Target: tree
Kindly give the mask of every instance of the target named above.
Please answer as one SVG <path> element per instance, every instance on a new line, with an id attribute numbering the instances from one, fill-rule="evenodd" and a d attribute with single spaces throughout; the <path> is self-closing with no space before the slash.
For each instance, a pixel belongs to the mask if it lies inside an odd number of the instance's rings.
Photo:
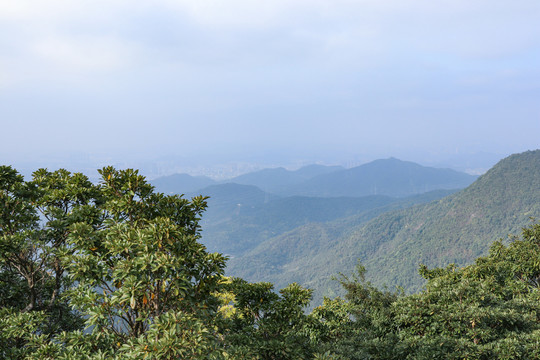
<path id="1" fill-rule="evenodd" d="M 476 259 L 474 264 L 461 268 L 451 265 L 445 268 L 428 269 L 424 266 L 420 266 L 420 274 L 428 280 L 425 289 L 416 294 L 406 295 L 378 290 L 363 279 L 364 269 L 360 266 L 352 277 L 341 277 L 340 281 L 346 292 L 345 299 L 328 299 L 310 315 L 317 318 L 311 333 L 320 344 L 320 349 L 339 359 L 530 359 L 540 358 L 540 256 L 540 224 L 535 224 L 523 230 L 521 238 L 515 237 L 507 246 L 501 241 L 493 242 L 489 255 Z"/>
<path id="2" fill-rule="evenodd" d="M 438 358 L 459 359 L 467 358 L 482 359 L 531 359 L 540 357 L 540 347 L 538 340 L 540 333 L 539 317 L 540 311 L 538 280 L 540 275 L 540 224 L 535 224 L 523 230 L 521 238 L 515 238 L 507 247 L 499 240 L 492 245 L 488 256 L 478 258 L 474 264 L 458 269 L 453 264 L 444 269 L 439 268 L 430 270 L 422 266 L 420 272 L 428 281 L 425 290 L 418 294 L 401 298 L 392 305 L 395 313 L 394 326 L 399 329 L 400 342 L 407 347 L 408 356 L 418 359 Z"/>
<path id="3" fill-rule="evenodd" d="M 71 359 L 76 354 L 81 358 L 140 358 L 147 356 L 157 359 L 183 358 L 204 359 L 220 356 L 214 322 L 219 303 L 214 294 L 219 288 L 225 262 L 223 255 L 210 253 L 197 241 L 200 237 L 198 221 L 207 204 L 203 196 L 191 200 L 155 193 L 144 177 L 132 170 L 118 171 L 111 167 L 101 169 L 102 183 L 93 186 L 83 174 L 71 174 L 63 169 L 53 173 L 44 170 L 35 171 L 32 182 L 26 182 L 12 169 L 4 166 L 1 179 L 2 199 L 6 205 L 2 209 L 2 280 L 2 291 L 28 299 L 25 307 L 3 304 L 3 311 L 10 311 L 15 320 L 28 313 L 36 314 L 32 319 L 47 316 L 47 331 L 36 325 L 39 321 L 30 321 L 25 329 L 16 328 L 21 321 L 12 321 L 5 333 L 3 351 L 19 350 L 17 357 L 31 354 L 34 358 Z M 66 312 L 57 310 L 61 306 L 79 320 L 84 316 L 84 333 L 81 326 L 66 326 Z"/>
<path id="4" fill-rule="evenodd" d="M 378 289 L 365 279 L 365 268 L 359 263 L 351 276 L 340 274 L 337 279 L 345 291 L 344 299 L 340 298 L 331 299 L 325 298 L 323 304 L 315 308 L 310 315 L 315 321 L 311 322 L 312 341 L 318 344 L 319 351 L 324 351 L 330 359 L 401 359 L 401 348 L 393 327 L 393 317 L 392 306 L 402 293 Z"/>
<path id="5" fill-rule="evenodd" d="M 48 339 L 62 331 L 69 331 L 81 328 L 83 319 L 70 308 L 67 300 L 62 298 L 62 294 L 70 285 L 70 280 L 65 276 L 61 258 L 66 249 L 70 226 L 84 218 L 89 224 L 95 221 L 93 208 L 98 202 L 98 192 L 83 174 L 72 174 L 64 170 L 59 170 L 51 173 L 43 169 L 35 172 L 32 181 L 27 182 L 10 166 L 0 166 L 0 292 L 2 296 L 0 300 L 2 324 L 0 328 L 0 353 L 15 358 L 28 352 L 27 344 L 34 333 Z M 16 324 L 22 324 L 26 330 L 20 332 Z"/>
<path id="6" fill-rule="evenodd" d="M 229 355 L 231 359 L 255 359 L 266 360 L 309 359 L 313 357 L 314 349 L 305 330 L 309 317 L 302 311 L 310 303 L 312 291 L 304 288 L 295 283 L 291 284 L 277 293 L 273 292 L 273 284 L 264 282 L 256 283 L 251 283 L 239 278 L 235 278 L 226 283 L 225 290 L 232 295 L 231 304 L 233 311 L 229 311 L 228 315 L 220 320 L 220 332 L 224 338 L 224 348 Z"/>

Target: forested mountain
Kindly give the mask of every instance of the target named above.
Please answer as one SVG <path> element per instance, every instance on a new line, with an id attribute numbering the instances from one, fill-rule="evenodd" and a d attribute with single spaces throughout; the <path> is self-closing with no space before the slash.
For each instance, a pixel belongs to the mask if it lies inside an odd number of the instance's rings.
<path id="1" fill-rule="evenodd" d="M 330 286 L 330 277 L 338 272 L 353 268 L 358 259 L 368 268 L 368 276 L 376 285 L 402 286 L 409 291 L 418 290 L 424 282 L 417 273 L 418 265 L 423 262 L 429 266 L 441 266 L 450 263 L 461 265 L 469 263 L 475 258 L 486 253 L 492 241 L 503 234 L 518 233 L 521 227 L 530 224 L 530 217 L 540 217 L 540 150 L 510 156 L 501 161 L 466 189 L 439 200 L 401 210 L 384 213 L 366 224 L 352 219 L 325 224 L 312 224 L 283 235 L 266 243 L 239 259 L 232 259 L 229 263 L 229 271 L 252 280 L 272 281 L 277 283 L 299 281 L 313 288 L 324 289 Z"/>
<path id="2" fill-rule="evenodd" d="M 474 181 L 477 177 L 449 169 L 440 169 L 422 166 L 412 162 L 402 161 L 394 158 L 378 160 L 353 168 L 320 175 L 299 184 L 291 186 L 284 190 L 281 194 L 290 194 L 325 197 L 352 196 L 385 195 L 397 197 L 413 195 L 439 189 L 458 189 L 466 187 Z"/>
<path id="3" fill-rule="evenodd" d="M 383 212 L 420 202 L 422 199 L 397 199 L 379 195 L 356 198 L 349 198 L 345 197 L 333 198 L 302 197 L 298 196 L 279 198 L 255 204 L 238 203 L 234 206 L 224 207 L 222 212 L 210 211 L 203 219 L 203 241 L 209 250 L 222 252 L 233 257 L 237 257 L 255 248 L 269 239 L 280 236 L 284 233 L 308 224 L 323 223 L 360 214 L 362 219 L 370 219 Z M 213 206 L 212 199 L 220 203 L 220 199 L 210 197 L 209 202 L 211 208 Z M 448 193 L 436 193 L 441 197 Z M 272 197 L 267 194 L 267 199 Z"/>
<path id="4" fill-rule="evenodd" d="M 262 208 L 250 216 L 240 217 L 214 227 L 208 225 L 203 232 L 203 241 L 210 249 L 225 248 L 225 253 L 234 255 L 228 262 L 227 273 L 254 281 L 267 281 L 276 284 L 277 288 L 283 287 L 292 282 L 298 282 L 315 290 L 314 299 L 316 303 L 322 301 L 322 296 L 334 296 L 340 287 L 338 283 L 330 280 L 345 268 L 339 258 L 328 258 L 327 254 L 335 245 L 335 241 L 347 236 L 355 229 L 380 215 L 393 210 L 406 208 L 444 198 L 457 190 L 439 190 L 424 194 L 398 199 L 382 196 L 371 196 L 360 198 L 309 198 L 295 197 L 279 199 L 269 204 L 268 208 Z M 276 206 L 302 198 L 307 206 L 303 208 L 298 204 L 289 208 L 289 216 L 283 216 L 283 209 L 288 208 Z M 305 219 L 301 214 L 307 212 L 313 214 Z M 238 248 L 238 243 L 245 244 L 242 248 Z M 321 211 L 325 212 L 324 217 L 319 216 Z M 354 215 L 346 216 L 353 211 Z M 275 219 L 270 223 L 268 219 Z"/>
<path id="5" fill-rule="evenodd" d="M 442 266 L 452 262 L 461 265 L 470 263 L 473 259 L 486 253 L 493 239 L 507 234 L 518 233 L 521 228 L 531 223 L 531 217 L 540 218 L 540 149 L 510 156 L 501 161 L 469 187 L 460 192 L 439 201 L 405 210 L 382 215 L 357 231 L 343 242 L 342 247 L 354 249 L 351 255 L 360 258 L 371 271 L 375 284 L 401 285 L 410 290 L 418 290 L 421 283 L 419 276 L 413 276 L 420 262 L 430 266 Z"/>

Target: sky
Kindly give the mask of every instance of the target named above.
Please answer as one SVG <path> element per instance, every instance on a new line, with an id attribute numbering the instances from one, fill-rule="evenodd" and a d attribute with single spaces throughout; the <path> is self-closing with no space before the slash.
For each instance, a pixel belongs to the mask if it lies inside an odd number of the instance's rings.
<path id="1" fill-rule="evenodd" d="M 159 164 L 158 172 L 233 164 L 284 164 L 315 162 L 349 165 L 389 156 L 426 163 L 475 156 L 493 158 L 540 147 L 540 0 L 227 0 L 42 0 L 0 0 L 0 119 L 2 131 L 0 162 L 22 166 L 79 166 L 105 163 L 147 166 Z"/>

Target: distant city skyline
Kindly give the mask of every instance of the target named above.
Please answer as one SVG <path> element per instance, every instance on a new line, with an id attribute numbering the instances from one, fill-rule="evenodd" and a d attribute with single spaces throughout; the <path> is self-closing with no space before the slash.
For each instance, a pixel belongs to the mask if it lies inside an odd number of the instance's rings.
<path id="1" fill-rule="evenodd" d="M 299 166 L 310 163 L 355 165 L 390 156 L 427 165 L 448 166 L 472 172 L 485 170 L 496 158 L 540 147 L 540 4 L 537 0 L 465 1 L 390 0 L 336 1 L 277 0 L 267 1 L 239 0 L 157 0 L 149 3 L 120 0 L 46 0 L 41 2 L 0 0 L 0 116 L 3 136 L 0 145 L 0 162 L 22 168 L 62 166 L 74 171 L 108 164 L 136 167 L 155 176 L 182 169 L 219 176 L 267 166 Z"/>

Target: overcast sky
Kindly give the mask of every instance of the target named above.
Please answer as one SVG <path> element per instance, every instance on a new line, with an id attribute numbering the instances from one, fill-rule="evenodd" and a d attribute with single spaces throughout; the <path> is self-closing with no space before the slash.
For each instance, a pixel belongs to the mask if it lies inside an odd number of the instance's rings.
<path id="1" fill-rule="evenodd" d="M 7 164 L 53 157 L 71 159 L 83 157 L 106 159 L 114 162 L 181 156 L 194 162 L 213 158 L 221 162 L 269 157 L 285 162 L 303 159 L 339 162 L 339 157 L 360 158 L 395 156 L 409 160 L 481 152 L 507 154 L 540 147 L 540 0 L 213 0 L 42 0 L 0 0 L 0 115 L 2 130 L 0 161 Z"/>

